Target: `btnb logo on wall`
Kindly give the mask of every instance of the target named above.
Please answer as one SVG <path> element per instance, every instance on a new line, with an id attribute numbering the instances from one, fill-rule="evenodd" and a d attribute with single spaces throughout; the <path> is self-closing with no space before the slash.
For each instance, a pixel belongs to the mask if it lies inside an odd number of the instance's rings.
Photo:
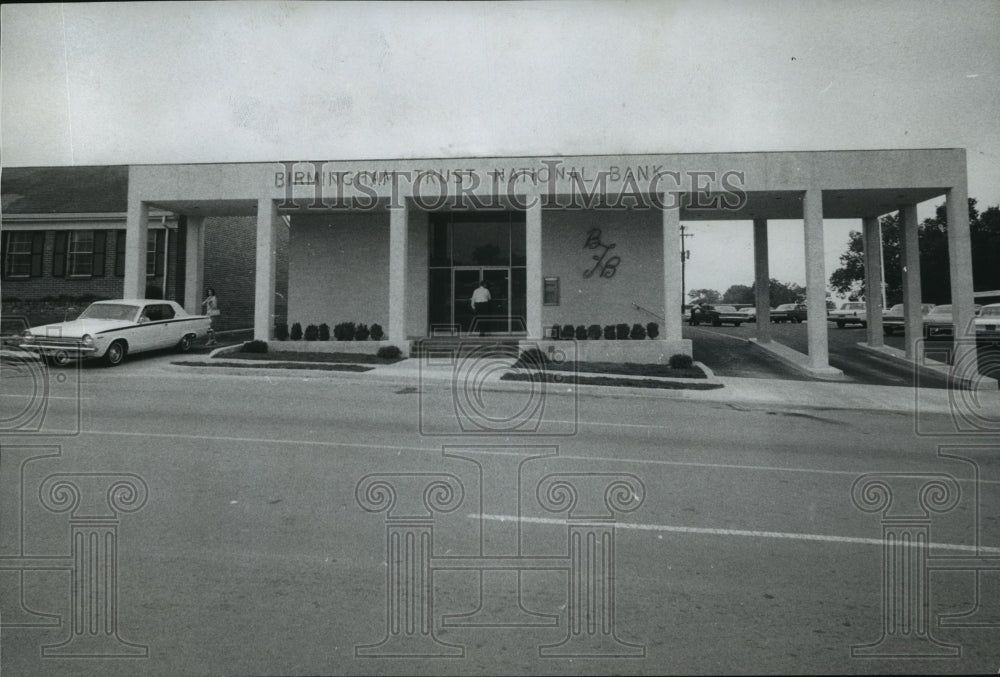
<path id="1" fill-rule="evenodd" d="M 616 247 L 616 243 L 606 244 L 601 241 L 601 231 L 598 227 L 589 231 L 583 249 L 599 251 L 591 257 L 595 264 L 583 273 L 584 278 L 590 278 L 596 273 L 603 278 L 613 278 L 621 259 L 618 255 L 608 256 L 609 252 Z"/>

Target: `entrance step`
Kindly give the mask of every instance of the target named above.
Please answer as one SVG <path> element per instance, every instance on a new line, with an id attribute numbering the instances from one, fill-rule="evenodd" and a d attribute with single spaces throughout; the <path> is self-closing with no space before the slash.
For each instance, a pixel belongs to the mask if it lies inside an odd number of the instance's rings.
<path id="1" fill-rule="evenodd" d="M 465 357 L 472 355 L 487 357 L 508 357 L 512 359 L 516 358 L 519 353 L 518 347 L 519 339 L 515 338 L 495 337 L 468 337 L 464 338 L 449 336 L 414 340 L 411 345 L 410 353 L 411 357 L 446 357 L 450 356 Z"/>

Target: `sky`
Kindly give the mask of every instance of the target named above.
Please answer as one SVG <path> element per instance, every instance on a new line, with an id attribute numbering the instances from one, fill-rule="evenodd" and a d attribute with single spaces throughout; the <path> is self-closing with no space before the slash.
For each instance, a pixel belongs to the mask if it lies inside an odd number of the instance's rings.
<path id="1" fill-rule="evenodd" d="M 968 149 L 969 193 L 983 207 L 1000 203 L 1000 2 L 762 1 L 680 1 L 672 2 L 358 3 L 189 2 L 2 5 L 0 15 L 0 161 L 5 166 L 272 161 L 286 159 L 348 159 L 960 147 Z M 752 226 L 743 222 L 691 222 L 686 287 L 724 289 L 753 281 Z M 770 226 L 771 275 L 783 281 L 805 284 L 802 223 L 777 221 Z M 860 221 L 830 221 L 825 224 L 827 278 Z M 933 213 L 931 203 L 920 206 L 920 219 Z"/>

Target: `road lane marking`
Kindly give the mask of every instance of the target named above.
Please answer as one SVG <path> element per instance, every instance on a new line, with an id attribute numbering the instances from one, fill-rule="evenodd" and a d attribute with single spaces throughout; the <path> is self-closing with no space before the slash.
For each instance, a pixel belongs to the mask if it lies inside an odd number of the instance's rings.
<path id="1" fill-rule="evenodd" d="M 61 396 L 48 394 L 40 396 L 37 394 L 22 394 L 0 393 L 0 397 L 31 399 L 31 400 L 42 398 L 46 400 L 66 400 L 77 401 L 94 399 L 90 397 L 76 396 Z"/>
<path id="2" fill-rule="evenodd" d="M 883 539 L 782 532 L 689 527 L 666 525 L 615 522 L 615 529 L 623 529 L 691 534 L 765 538 L 873 545 L 885 545 Z M 481 519 L 489 521 L 510 522 L 520 521 L 524 523 L 561 525 L 566 526 L 595 526 L 608 527 L 606 522 L 589 524 L 585 521 L 550 518 L 518 517 L 511 515 L 477 514 L 473 513 L 465 516 L 470 519 Z M 955 550 L 994 555 L 1000 554 L 1000 548 L 996 547 L 941 543 L 926 543 L 928 548 Z M 902 546 L 917 547 L 924 544 L 900 542 Z"/>
<path id="3" fill-rule="evenodd" d="M 395 451 L 411 451 L 441 453 L 441 446 L 427 447 L 403 445 L 369 444 L 357 442 L 348 442 L 221 436 L 179 433 L 154 433 L 150 432 L 85 430 L 81 431 L 47 431 L 51 435 L 68 434 L 79 435 L 148 437 L 152 438 L 249 443 L 260 444 L 287 445 L 351 448 Z M 742 470 L 840 475 L 856 477 L 876 470 L 855 471 L 769 466 L 760 466 L 652 459 L 632 459 L 620 457 L 597 457 L 573 455 L 561 455 L 559 459 L 592 462 L 649 464 L 724 470 Z M 515 451 L 498 451 L 483 452 L 498 455 L 523 456 Z M 1000 484 L 1000 480 L 979 479 L 980 484 Z M 959 482 L 975 482 L 970 478 L 954 478 Z M 490 446 L 469 442 L 471 447 Z M 505 444 L 507 448 L 517 445 Z M 537 443 L 538 438 L 531 438 Z"/>

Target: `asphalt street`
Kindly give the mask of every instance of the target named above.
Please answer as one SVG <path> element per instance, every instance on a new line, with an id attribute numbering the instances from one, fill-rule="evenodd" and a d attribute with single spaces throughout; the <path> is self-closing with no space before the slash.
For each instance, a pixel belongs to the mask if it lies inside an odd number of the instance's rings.
<path id="1" fill-rule="evenodd" d="M 915 606 L 886 608 L 882 580 L 904 580 L 884 564 L 884 530 L 891 521 L 874 504 L 888 486 L 898 509 L 936 506 L 913 532 L 927 533 L 932 546 L 885 553 L 928 553 L 936 558 L 906 562 L 960 562 L 975 554 L 1000 557 L 1000 461 L 994 439 L 917 437 L 912 415 L 749 405 L 737 402 L 689 402 L 610 388 L 607 394 L 478 390 L 466 373 L 449 383 L 374 382 L 361 375 L 268 376 L 180 371 L 168 355 L 137 359 L 116 370 L 86 367 L 53 380 L 40 432 L 0 439 L 0 666 L 5 674 L 624 674 L 995 672 L 1000 665 L 998 627 L 975 627 L 981 619 L 1000 621 L 997 574 L 939 568 L 889 598 Z M 70 519 L 80 527 L 108 494 L 95 473 L 127 478 L 148 488 L 148 500 L 135 512 L 119 511 L 117 524 L 117 634 L 125 642 L 148 647 L 148 656 L 116 659 L 42 657 L 42 647 L 62 643 L 76 626 L 87 636 L 89 615 L 72 616 L 70 591 L 84 587 L 100 598 L 100 583 L 73 583 L 68 570 L 13 571 L 10 563 L 25 557 L 66 557 L 72 550 Z M 79 485 L 88 511 L 45 498 L 53 475 Z M 4 375 L 3 421 L 17 420 L 26 402 L 26 388 Z M 889 639 L 895 658 L 852 657 L 852 648 Z M 388 657 L 365 654 L 425 651 L 454 657 Z M 914 638 L 909 622 L 927 618 L 930 636 Z M 956 654 L 947 658 L 918 658 L 930 650 Z M 852 492 L 852 486 L 871 481 L 871 493 Z M 30 627 L 61 616 L 59 627 Z M 402 652 L 386 636 L 410 642 Z M 406 581 L 425 593 L 407 596 Z"/>

